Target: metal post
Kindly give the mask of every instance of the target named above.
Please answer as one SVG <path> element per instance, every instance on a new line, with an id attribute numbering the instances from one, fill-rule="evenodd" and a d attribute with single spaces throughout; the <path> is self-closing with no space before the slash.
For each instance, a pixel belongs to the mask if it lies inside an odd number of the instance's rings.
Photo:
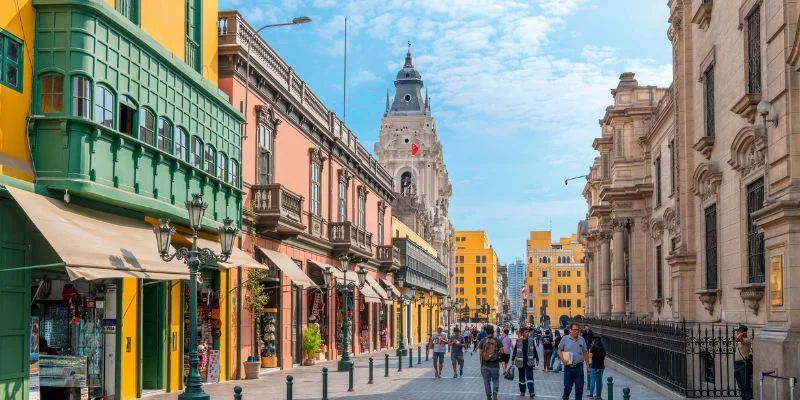
<path id="1" fill-rule="evenodd" d="M 409 363 L 408 367 L 411 368 L 413 368 L 413 349 L 409 349 L 408 353 L 409 357 Z"/>
<path id="2" fill-rule="evenodd" d="M 429 350 L 430 350 L 429 346 L 426 346 L 426 362 L 429 361 Z"/>
<path id="3" fill-rule="evenodd" d="M 369 379 L 368 384 L 373 384 L 373 359 L 371 356 L 369 359 Z"/>
<path id="4" fill-rule="evenodd" d="M 292 395 L 293 377 L 289 374 L 286 378 L 286 395 L 287 400 L 292 400 Z"/>
<path id="5" fill-rule="evenodd" d="M 342 357 L 338 364 L 337 370 L 341 372 L 348 370 L 348 366 L 354 364 L 350 358 L 348 350 L 349 322 L 348 310 L 350 290 L 347 286 L 347 281 L 345 280 L 343 290 L 342 288 L 344 303 L 343 331 L 342 340 Z M 355 303 L 353 309 L 355 314 Z"/>
<path id="6" fill-rule="evenodd" d="M 242 388 L 239 386 L 235 386 L 234 389 L 234 400 L 241 400 L 242 398 L 241 391 L 242 393 Z"/>
<path id="7" fill-rule="evenodd" d="M 398 372 L 402 372 L 403 358 L 402 356 L 398 356 Z"/>
<path id="8" fill-rule="evenodd" d="M 623 400 L 630 400 L 630 388 L 626 387 L 624 388 L 623 389 Z"/>
<path id="9" fill-rule="evenodd" d="M 403 327 L 404 314 L 405 302 L 401 299 L 398 303 L 400 310 L 399 333 L 399 342 L 397 350 L 397 356 L 399 356 L 401 360 L 406 351 L 404 344 Z"/>
<path id="10" fill-rule="evenodd" d="M 323 366 L 322 371 L 322 400 L 328 400 L 328 368 Z"/>
<path id="11" fill-rule="evenodd" d="M 421 362 L 421 346 L 418 345 L 418 360 L 417 364 L 418 366 Z M 428 360 L 427 357 L 427 348 L 426 351 L 426 361 Z"/>
<path id="12" fill-rule="evenodd" d="M 354 364 L 350 364 L 349 374 L 348 381 L 348 392 L 352 392 L 353 390 L 353 384 L 354 368 Z"/>
<path id="13" fill-rule="evenodd" d="M 385 373 L 384 377 L 388 377 L 389 375 L 389 354 L 385 354 Z"/>
<path id="14" fill-rule="evenodd" d="M 196 230 L 193 234 L 193 241 L 191 255 L 187 263 L 189 268 L 190 274 L 189 290 L 190 292 L 190 326 L 189 359 L 189 371 L 185 391 L 179 395 L 179 400 L 209 400 L 210 396 L 203 391 L 202 386 L 202 379 L 200 375 L 198 367 L 199 361 L 197 346 L 197 276 L 200 265 L 200 261 L 198 257 L 198 251 L 196 243 L 197 235 Z"/>
<path id="15" fill-rule="evenodd" d="M 607 385 L 608 391 L 607 400 L 613 400 L 613 377 L 608 377 L 607 380 Z"/>

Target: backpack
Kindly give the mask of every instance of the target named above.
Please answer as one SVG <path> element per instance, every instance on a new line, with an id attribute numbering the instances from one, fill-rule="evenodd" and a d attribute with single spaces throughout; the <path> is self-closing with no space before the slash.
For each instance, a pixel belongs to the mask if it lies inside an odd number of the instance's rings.
<path id="1" fill-rule="evenodd" d="M 481 360 L 485 362 L 497 362 L 499 359 L 499 346 L 497 338 L 484 338 L 481 344 Z"/>
<path id="2" fill-rule="evenodd" d="M 550 346 L 552 343 L 552 338 L 548 335 L 545 336 L 541 338 L 543 346 Z"/>

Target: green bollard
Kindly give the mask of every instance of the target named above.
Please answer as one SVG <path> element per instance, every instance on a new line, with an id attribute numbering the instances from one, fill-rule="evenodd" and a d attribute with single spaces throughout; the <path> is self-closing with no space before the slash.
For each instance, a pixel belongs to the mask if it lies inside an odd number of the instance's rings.
<path id="1" fill-rule="evenodd" d="M 369 359 L 369 379 L 368 384 L 373 384 L 373 359 L 371 356 Z"/>
<path id="2" fill-rule="evenodd" d="M 328 368 L 323 366 L 322 371 L 322 400 L 328 400 Z"/>
<path id="3" fill-rule="evenodd" d="M 353 386 L 354 368 L 354 364 L 351 364 L 349 370 L 348 392 L 352 392 L 353 390 Z"/>
<path id="4" fill-rule="evenodd" d="M 241 391 L 242 393 L 242 388 L 239 386 L 235 386 L 234 389 L 234 400 L 241 400 L 242 398 Z"/>
<path id="5" fill-rule="evenodd" d="M 413 368 L 413 350 L 411 347 L 408 352 L 409 356 L 409 363 L 408 367 L 411 368 Z"/>
<path id="6" fill-rule="evenodd" d="M 630 400 L 630 388 L 626 387 L 627 388 L 623 388 L 623 400 Z"/>
<path id="7" fill-rule="evenodd" d="M 421 364 L 421 346 L 418 346 L 418 360 L 417 365 Z M 426 362 L 427 360 L 427 351 L 426 353 Z"/>
<path id="8" fill-rule="evenodd" d="M 387 354 L 385 354 L 385 373 L 384 377 L 388 377 L 389 375 L 389 355 Z"/>
<path id="9" fill-rule="evenodd" d="M 293 377 L 289 374 L 286 379 L 287 380 L 286 385 L 286 395 L 287 400 L 292 400 L 292 395 Z"/>
<path id="10" fill-rule="evenodd" d="M 607 380 L 607 385 L 608 391 L 607 400 L 613 400 L 613 377 L 608 377 Z"/>
<path id="11" fill-rule="evenodd" d="M 426 345 L 426 362 L 429 361 L 429 349 Z"/>
<path id="12" fill-rule="evenodd" d="M 402 372 L 403 359 L 402 356 L 398 356 L 398 372 Z"/>

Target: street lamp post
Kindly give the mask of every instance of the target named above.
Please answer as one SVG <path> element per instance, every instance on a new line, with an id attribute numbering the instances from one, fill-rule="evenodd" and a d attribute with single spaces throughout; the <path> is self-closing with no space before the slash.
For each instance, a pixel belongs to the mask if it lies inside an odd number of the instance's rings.
<path id="1" fill-rule="evenodd" d="M 342 357 L 337 366 L 337 371 L 341 372 L 345 371 L 349 371 L 353 364 L 348 351 L 349 321 L 348 309 L 349 299 L 353 299 L 353 304 L 356 301 L 352 298 L 356 287 L 361 288 L 364 286 L 367 272 L 363 265 L 359 267 L 357 274 L 358 284 L 354 281 L 348 281 L 347 274 L 350 258 L 345 255 L 340 257 L 340 264 L 339 269 L 344 277 L 342 282 L 335 282 L 335 288 L 343 293 L 344 310 L 343 323 L 342 327 L 343 331 L 342 340 Z M 330 287 L 333 272 L 328 267 L 323 275 L 326 286 Z M 355 303 L 353 309 L 355 314 Z"/>
<path id="2" fill-rule="evenodd" d="M 182 400 L 207 400 L 211 397 L 202 390 L 202 380 L 198 368 L 199 359 L 197 349 L 197 273 L 203 265 L 226 261 L 232 252 L 233 243 L 238 233 L 238 229 L 232 225 L 233 221 L 229 217 L 223 220 L 224 225 L 218 229 L 221 246 L 221 255 L 215 254 L 213 250 L 205 248 L 198 248 L 197 244 L 198 232 L 201 228 L 202 219 L 208 204 L 204 202 L 201 194 L 193 194 L 192 199 L 184 202 L 189 214 L 189 224 L 192 231 L 192 245 L 190 250 L 184 247 L 179 248 L 173 254 L 169 254 L 169 248 L 176 229 L 170 225 L 170 219 L 159 219 L 159 225 L 153 229 L 156 236 L 159 253 L 163 261 L 170 261 L 176 258 L 183 261 L 189 267 L 190 313 L 189 371 L 184 392 L 177 397 Z"/>
<path id="3" fill-rule="evenodd" d="M 395 355 L 402 357 L 408 354 L 404 344 L 404 328 L 403 324 L 404 320 L 404 310 L 406 306 L 412 302 L 415 295 L 415 289 L 411 287 L 407 288 L 408 295 L 402 295 L 397 296 L 400 309 L 399 336 L 399 344 Z M 394 273 L 396 282 L 400 288 L 403 288 L 405 283 L 405 278 L 404 271 L 401 270 Z"/>
<path id="4" fill-rule="evenodd" d="M 424 292 L 420 290 L 421 298 L 421 305 L 428 308 L 428 338 L 431 338 L 432 334 L 432 320 L 433 298 L 433 286 L 427 291 L 428 295 L 427 301 L 425 298 Z"/>

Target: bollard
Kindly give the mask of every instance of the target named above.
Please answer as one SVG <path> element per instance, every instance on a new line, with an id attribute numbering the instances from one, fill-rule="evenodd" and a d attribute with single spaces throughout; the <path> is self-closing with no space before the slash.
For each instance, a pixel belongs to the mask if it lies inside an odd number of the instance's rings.
<path id="1" fill-rule="evenodd" d="M 239 386 L 235 386 L 234 389 L 234 400 L 241 400 L 242 398 L 241 391 L 242 393 L 242 388 Z"/>
<path id="2" fill-rule="evenodd" d="M 323 366 L 322 371 L 322 400 L 328 400 L 327 394 L 328 390 L 328 368 Z"/>
<path id="3" fill-rule="evenodd" d="M 398 372 L 402 372 L 403 359 L 402 356 L 398 356 Z"/>
<path id="4" fill-rule="evenodd" d="M 421 362 L 421 346 L 418 346 L 418 360 L 417 364 L 419 365 Z M 427 351 L 426 353 L 426 362 L 427 360 Z"/>
<path id="5" fill-rule="evenodd" d="M 293 377 L 289 374 L 286 378 L 286 395 L 287 400 L 292 400 L 292 395 Z"/>
<path id="6" fill-rule="evenodd" d="M 426 362 L 429 361 L 429 349 L 426 345 Z"/>
<path id="7" fill-rule="evenodd" d="M 385 373 L 384 377 L 388 377 L 389 375 L 389 355 L 387 354 L 385 354 Z"/>
<path id="8" fill-rule="evenodd" d="M 373 384 L 373 359 L 371 356 L 369 359 L 369 377 L 368 384 Z"/>
<path id="9" fill-rule="evenodd" d="M 349 371 L 348 392 L 352 392 L 353 390 L 353 384 L 354 368 L 354 364 L 351 364 L 350 367 Z"/>
<path id="10" fill-rule="evenodd" d="M 408 352 L 409 356 L 409 363 L 408 367 L 411 368 L 413 368 L 413 348 L 410 348 Z"/>
<path id="11" fill-rule="evenodd" d="M 613 377 L 608 377 L 607 380 L 608 395 L 606 400 L 613 400 Z"/>
<path id="12" fill-rule="evenodd" d="M 623 400 L 630 400 L 630 388 L 626 387 L 624 388 L 623 389 Z"/>

